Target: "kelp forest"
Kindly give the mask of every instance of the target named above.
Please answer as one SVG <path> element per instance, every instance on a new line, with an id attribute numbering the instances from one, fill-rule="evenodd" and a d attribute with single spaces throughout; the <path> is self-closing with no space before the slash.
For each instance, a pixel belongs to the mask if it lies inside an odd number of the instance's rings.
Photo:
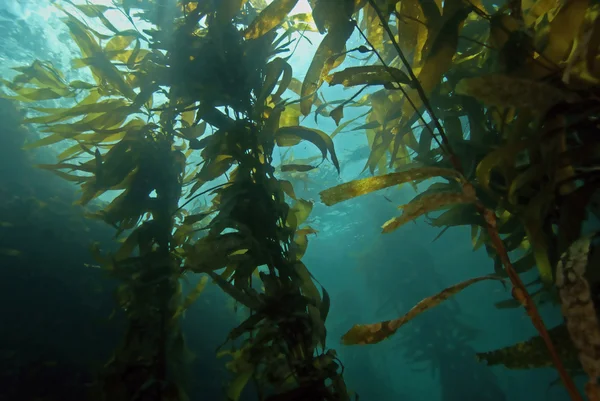
<path id="1" fill-rule="evenodd" d="M 59 17 L 63 64 L 38 48 L 31 58 L 6 53 L 1 82 L 0 258 L 5 276 L 0 382 L 9 383 L 0 400 L 190 401 L 503 400 L 600 400 L 600 273 L 597 246 L 600 212 L 600 108 L 600 4 L 587 0 L 226 0 L 40 0 Z M 542 380 L 519 399 L 508 377 Z M 1 19 L 8 37 L 18 22 Z M 61 355 L 68 363 L 49 360 L 48 354 Z M 38 310 L 39 318 L 27 318 L 25 310 Z"/>

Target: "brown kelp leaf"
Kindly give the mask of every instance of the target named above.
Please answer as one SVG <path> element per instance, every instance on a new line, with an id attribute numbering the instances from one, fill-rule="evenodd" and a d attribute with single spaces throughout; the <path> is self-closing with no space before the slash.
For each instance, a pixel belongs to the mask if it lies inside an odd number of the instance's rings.
<path id="1" fill-rule="evenodd" d="M 590 285 L 585 276 L 588 265 L 589 254 L 591 245 L 591 238 L 587 236 L 576 240 L 562 256 L 556 268 L 556 283 L 562 303 L 562 311 L 571 340 L 578 351 L 578 355 L 583 369 L 589 377 L 588 388 L 597 390 L 598 365 L 600 367 L 600 351 L 596 344 L 600 344 L 600 325 L 595 307 Z"/>
<path id="2" fill-rule="evenodd" d="M 309 165 L 295 164 L 287 164 L 281 166 L 281 171 L 284 172 L 296 171 L 301 172 L 306 172 L 312 170 L 316 168 L 316 166 Z"/>
<path id="3" fill-rule="evenodd" d="M 425 167 L 423 168 L 417 168 L 402 172 L 398 172 L 356 180 L 333 187 L 323 191 L 320 194 L 321 200 L 325 205 L 330 206 L 343 201 L 395 185 L 413 181 L 419 181 L 434 177 L 449 177 L 458 178 L 459 176 L 455 170 L 435 167 Z"/>
<path id="4" fill-rule="evenodd" d="M 323 82 L 323 79 L 335 65 L 336 61 L 344 50 L 346 42 L 350 36 L 353 30 L 353 25 L 349 23 L 348 25 L 340 26 L 330 30 L 320 44 L 309 67 L 301 88 L 301 112 L 305 117 L 309 114 L 314 101 L 314 94 Z"/>
<path id="5" fill-rule="evenodd" d="M 275 0 L 267 6 L 249 26 L 244 33 L 244 37 L 247 39 L 255 39 L 267 33 L 281 23 L 297 4 L 298 0 Z"/>
<path id="6" fill-rule="evenodd" d="M 278 129 L 275 135 L 278 145 L 281 145 L 281 139 L 292 137 L 296 137 L 311 142 L 320 149 L 324 160 L 325 159 L 328 151 L 332 162 L 339 173 L 340 169 L 339 163 L 335 151 L 332 139 L 322 131 L 299 126 L 291 126 L 287 127 L 282 127 Z"/>
<path id="7" fill-rule="evenodd" d="M 411 81 L 407 74 L 396 68 L 381 66 L 383 65 L 372 65 L 368 66 L 349 67 L 341 71 L 333 73 L 326 78 L 330 86 L 338 85 L 342 85 L 346 87 L 350 87 L 360 85 L 387 85 L 395 83 L 410 84 Z"/>
<path id="8" fill-rule="evenodd" d="M 329 115 L 335 122 L 337 127 L 339 124 L 344 115 L 344 104 L 340 104 L 342 105 L 338 106 L 331 111 Z"/>
<path id="9" fill-rule="evenodd" d="M 293 186 L 290 181 L 284 180 L 279 180 L 279 183 L 283 191 L 291 198 L 295 200 L 297 199 L 296 196 Z"/>
<path id="10" fill-rule="evenodd" d="M 474 202 L 477 199 L 472 194 L 445 192 L 441 192 L 423 197 L 417 201 L 412 202 L 402 206 L 403 212 L 401 216 L 390 219 L 382 226 L 382 233 L 390 233 L 408 222 L 414 220 L 424 214 L 449 206 L 456 204 L 465 204 Z"/>
<path id="11" fill-rule="evenodd" d="M 566 99 L 568 96 L 565 92 L 546 83 L 512 77 L 501 74 L 491 74 L 478 77 L 468 78 L 463 79 L 457 84 L 455 89 L 457 94 L 468 95 L 474 97 L 488 106 L 493 106 L 505 108 L 511 107 L 532 109 L 543 112 L 555 104 Z"/>
<path id="12" fill-rule="evenodd" d="M 399 328 L 411 320 L 415 317 L 429 309 L 434 307 L 471 285 L 484 280 L 497 280 L 502 281 L 502 279 L 494 275 L 487 275 L 467 280 L 447 288 L 437 294 L 422 300 L 418 303 L 406 314 L 400 318 L 373 324 L 361 325 L 354 325 L 342 338 L 342 343 L 346 345 L 361 345 L 378 343 L 394 334 Z"/>
<path id="13" fill-rule="evenodd" d="M 544 341 L 539 335 L 526 341 L 517 343 L 500 349 L 487 352 L 477 353 L 477 358 L 491 366 L 500 364 L 505 366 L 510 369 L 528 369 L 546 367 L 552 367 L 553 363 L 545 345 Z M 579 363 L 576 356 L 576 350 L 570 338 L 565 324 L 562 324 L 549 330 L 549 333 L 565 366 L 570 369 L 574 369 L 578 368 Z"/>

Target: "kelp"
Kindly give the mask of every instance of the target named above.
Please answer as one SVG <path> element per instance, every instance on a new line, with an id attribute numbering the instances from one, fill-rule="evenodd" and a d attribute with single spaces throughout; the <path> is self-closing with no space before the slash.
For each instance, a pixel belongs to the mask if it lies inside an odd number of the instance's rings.
<path id="1" fill-rule="evenodd" d="M 491 366 L 500 364 L 510 369 L 525 369 L 549 367 L 553 367 L 553 362 L 548 354 L 543 340 L 539 335 L 526 341 L 496 350 L 477 353 L 477 358 Z M 569 371 L 575 371 L 581 367 L 576 355 L 576 351 L 570 338 L 566 325 L 562 324 L 550 329 L 549 333 L 554 343 L 557 347 L 557 351 Z"/>
<path id="2" fill-rule="evenodd" d="M 465 288 L 471 285 L 484 280 L 501 280 L 500 278 L 491 275 L 471 279 L 447 288 L 437 294 L 422 300 L 403 316 L 395 319 L 373 324 L 365 325 L 356 325 L 349 330 L 342 338 L 342 342 L 347 345 L 354 344 L 372 344 L 377 343 L 391 336 L 402 326 L 420 314 L 433 307 L 438 305 Z"/>
<path id="3" fill-rule="evenodd" d="M 598 9 L 582 1 L 567 5 L 552 4 L 531 8 L 524 3 L 520 14 L 512 14 L 509 7 L 484 7 L 480 4 L 465 5 L 459 2 L 448 2 L 442 6 L 388 3 L 387 7 L 373 0 L 368 0 L 369 10 L 357 26 L 370 51 L 378 55 L 376 64 L 349 67 L 330 76 L 329 83 L 350 85 L 350 72 L 387 71 L 387 80 L 397 69 L 403 72 L 398 78 L 413 87 L 390 85 L 370 96 L 371 110 L 364 125 L 371 150 L 366 166 L 375 177 L 343 184 L 322 193 L 322 200 L 329 205 L 377 190 L 385 186 L 368 184 L 392 176 L 383 170 L 384 162 L 398 174 L 415 161 L 425 168 L 451 168 L 457 173 L 458 183 L 448 183 L 446 190 L 463 192 L 471 200 L 477 219 L 462 212 L 466 205 L 461 201 L 447 211 L 438 224 L 442 229 L 458 225 L 472 225 L 474 247 L 483 246 L 494 261 L 496 273 L 508 277 L 533 323 L 540 332 L 573 399 L 581 399 L 564 370 L 533 302 L 518 274 L 536 266 L 544 285 L 540 294 L 551 292 L 558 258 L 568 245 L 579 238 L 583 222 L 587 219 L 586 210 L 597 187 L 597 175 L 588 168 L 594 165 L 597 142 L 589 123 L 597 114 L 598 104 L 593 95 L 597 81 L 591 78 L 591 67 L 565 70 L 567 58 L 582 67 L 581 59 L 568 51 L 571 45 L 581 54 L 586 51 L 596 57 L 598 48 L 588 40 L 595 32 L 592 24 Z M 442 205 L 441 201 L 425 207 L 422 201 L 443 196 L 435 183 L 406 206 L 406 216 L 391 220 L 386 227 L 393 228 Z M 474 33 L 484 26 L 489 38 L 457 41 L 461 32 Z M 513 265 L 508 257 L 508 252 L 520 247 L 527 251 L 526 256 Z M 419 39 L 419 47 L 414 51 L 400 34 L 402 29 Z M 406 9 L 416 19 L 411 31 L 404 23 L 398 11 Z M 370 43 L 381 39 L 381 26 L 386 33 L 387 46 Z M 418 142 L 410 139 L 415 133 L 414 122 L 421 120 Z M 522 27 L 521 18 L 526 19 L 534 39 Z M 373 24 L 372 12 L 377 14 L 379 24 Z M 576 203 L 580 213 L 569 212 Z M 361 84 L 370 84 L 366 74 Z M 344 121 L 335 120 L 336 124 L 345 125 Z"/>
<path id="4" fill-rule="evenodd" d="M 38 114 L 27 120 L 46 134 L 27 148 L 69 143 L 56 164 L 39 166 L 82 186 L 81 206 L 110 190 L 123 191 L 105 209 L 89 214 L 128 234 L 116 255 L 96 255 L 103 266 L 123 282 L 117 298 L 133 323 L 157 335 L 144 338 L 132 328 L 128 334 L 140 348 L 123 346 L 108 365 L 104 388 L 110 399 L 183 399 L 178 386 L 162 377 L 169 342 L 182 343 L 176 321 L 204 284 L 183 301 L 178 281 L 183 269 L 211 277 L 229 296 L 253 310 L 253 314 L 231 333 L 228 340 L 242 340 L 242 349 L 231 351 L 230 368 L 236 374 L 227 395 L 236 400 L 250 379 L 273 401 L 286 398 L 348 399 L 335 351 L 325 349 L 325 323 L 330 299 L 301 261 L 314 229 L 304 225 L 313 203 L 298 198 L 290 181 L 281 178 L 307 176 L 317 163 L 285 161 L 277 170 L 271 165 L 274 146 L 291 147 L 308 140 L 340 171 L 340 163 L 331 140 L 354 121 L 366 135 L 370 153 L 364 168 L 375 176 L 343 184 L 320 193 L 322 202 L 330 205 L 392 186 L 443 177 L 447 182 L 435 182 L 403 206 L 403 214 L 383 225 L 386 233 L 425 214 L 434 227 L 470 226 L 473 248 L 483 247 L 494 262 L 494 277 L 510 278 L 514 300 L 500 302 L 497 307 L 524 307 L 549 354 L 573 400 L 581 399 L 558 356 L 571 360 L 573 351 L 556 351 L 533 300 L 551 297 L 555 284 L 565 290 L 582 287 L 583 275 L 573 271 L 568 258 L 578 253 L 569 247 L 578 240 L 598 188 L 597 97 L 597 7 L 585 1 L 521 3 L 501 6 L 455 1 L 438 2 L 355 0 L 311 0 L 312 15 L 288 16 L 297 1 L 181 1 L 168 12 L 156 13 L 157 2 L 118 0 L 113 6 L 75 5 L 76 11 L 104 26 L 110 34 L 100 33 L 65 8 L 64 22 L 82 53 L 72 67 L 89 69 L 94 82 L 66 81 L 62 73 L 45 61 L 17 68 L 18 76 L 11 81 L 3 80 L 9 98 L 28 103 L 57 99 L 72 103 L 72 107 L 33 107 Z M 302 82 L 295 78 L 286 53 L 292 33 L 318 30 L 323 36 Z M 350 99 L 323 102 L 316 94 L 323 84 L 363 88 Z M 315 117 L 331 117 L 338 128 L 330 134 L 300 126 L 300 115 L 309 115 L 315 105 Z M 134 355 L 141 355 L 145 364 L 141 379 L 121 384 L 117 379 L 133 365 Z M 377 55 L 375 63 L 345 67 L 343 62 L 350 51 Z M 537 267 L 543 287 L 532 294 L 518 274 Z M 119 31 L 103 13 L 117 8 L 133 23 L 131 29 Z M 366 329 L 367 342 L 390 335 L 398 326 L 388 324 Z M 344 107 L 368 105 L 367 115 L 344 121 Z M 203 195 L 211 201 L 189 216 L 183 206 Z M 346 42 L 356 30 L 366 43 L 348 51 Z M 154 27 L 141 33 L 135 27 L 132 13 Z M 526 253 L 513 264 L 508 253 L 520 248 Z M 430 307 L 444 301 L 444 295 L 423 300 Z M 287 89 L 299 95 L 295 102 L 282 99 Z M 257 275 L 265 288 L 258 292 L 250 284 Z M 564 270 L 575 274 L 575 280 L 558 280 Z M 361 90 L 369 86 L 376 90 L 355 101 Z M 187 161 L 193 153 L 203 161 L 191 166 Z M 566 316 L 572 304 L 562 296 Z M 150 304 L 161 316 L 143 310 Z M 158 92 L 169 100 L 158 105 Z M 576 328 L 570 337 L 585 334 Z M 591 384 L 598 375 L 590 369 Z M 428 214 L 447 208 L 434 218 Z"/>
<path id="5" fill-rule="evenodd" d="M 588 378 L 585 389 L 589 400 L 597 400 L 600 396 L 600 392 L 597 381 L 600 374 L 598 367 L 600 363 L 600 355 L 595 344 L 600 341 L 600 324 L 589 282 L 585 276 L 587 271 L 591 241 L 591 237 L 583 237 L 574 242 L 563 255 L 556 268 L 556 283 L 562 303 L 562 312 L 566 320 L 566 326 L 572 341 L 578 352 L 579 360 Z"/>
<path id="6" fill-rule="evenodd" d="M 169 10 L 175 21 L 162 21 L 151 12 L 155 3 L 132 4 L 126 1 L 111 6 L 73 5 L 87 17 L 99 20 L 113 35 L 100 34 L 65 8 L 65 21 L 83 56 L 75 62 L 77 67 L 89 68 L 96 83 L 65 82 L 62 73 L 49 64 L 38 61 L 19 69 L 20 75 L 4 84 L 18 100 L 72 99 L 76 94 L 87 94 L 71 107 L 57 109 L 36 107 L 38 114 L 27 122 L 41 125 L 48 135 L 27 146 L 33 148 L 71 141 L 72 145 L 59 156 L 59 164 L 39 166 L 82 186 L 80 206 L 111 190 L 123 191 L 104 208 L 89 215 L 114 226 L 119 234 L 128 232 L 116 254 L 104 255 L 97 248 L 92 251 L 105 270 L 122 281 L 116 298 L 130 320 L 125 339 L 107 365 L 98 383 L 105 399 L 183 400 L 187 398 L 177 380 L 185 355 L 179 321 L 187 307 L 201 294 L 210 276 L 230 297 L 252 309 L 254 314 L 230 334 L 229 341 L 253 333 L 244 340 L 244 348 L 229 365 L 237 375 L 226 392 L 234 400 L 251 378 L 275 398 L 304 391 L 311 399 L 348 400 L 335 351 L 325 349 L 325 324 L 330 302 L 326 289 L 318 290 L 313 277 L 300 260 L 307 248 L 308 236 L 317 232 L 305 224 L 313 203 L 296 198 L 290 182 L 276 178 L 271 164 L 274 145 L 291 146 L 303 140 L 311 142 L 340 169 L 332 140 L 322 132 L 284 122 L 291 117 L 280 97 L 292 82 L 290 64 L 276 56 L 281 42 L 288 34 L 276 30 L 296 2 L 277 1 L 265 8 L 241 33 L 232 26 L 254 10 L 239 1 L 221 1 L 215 9 L 189 0 Z M 186 194 L 190 201 L 209 192 L 213 205 L 191 215 L 179 205 Z M 132 29 L 120 33 L 103 14 L 110 9 L 121 10 L 132 24 Z M 204 274 L 190 294 L 183 300 L 179 279 L 187 271 Z M 155 25 L 156 29 L 139 33 L 130 12 L 135 9 L 137 16 Z M 270 271 L 259 273 L 265 291 L 259 295 L 249 285 L 262 264 Z M 204 160 L 201 166 L 188 165 L 187 158 L 196 150 Z M 224 177 L 227 182 L 197 193 L 205 183 Z M 201 68 L 206 59 L 219 60 L 221 68 Z M 216 109 L 221 104 L 238 111 L 235 117 Z M 233 86 L 228 75 L 234 65 L 238 68 Z M 166 101 L 155 105 L 158 92 L 166 96 Z M 214 272 L 224 267 L 230 273 L 224 277 Z M 284 192 L 295 201 L 290 207 L 285 201 Z M 166 34 L 175 36 L 176 41 L 167 41 Z M 294 170 L 309 170 L 297 165 Z M 142 42 L 151 49 L 141 49 Z"/>

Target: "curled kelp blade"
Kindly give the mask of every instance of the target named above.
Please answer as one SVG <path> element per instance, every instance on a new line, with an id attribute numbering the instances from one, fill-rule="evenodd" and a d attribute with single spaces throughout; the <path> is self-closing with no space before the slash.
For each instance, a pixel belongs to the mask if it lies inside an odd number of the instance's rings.
<path id="1" fill-rule="evenodd" d="M 503 281 L 503 279 L 495 275 L 487 275 L 467 280 L 447 288 L 437 294 L 422 300 L 413 307 L 410 311 L 400 318 L 377 323 L 364 325 L 360 324 L 354 325 L 342 338 L 343 345 L 360 345 L 377 343 L 393 335 L 400 327 L 427 310 L 436 306 L 471 285 L 484 280 L 494 280 Z"/>

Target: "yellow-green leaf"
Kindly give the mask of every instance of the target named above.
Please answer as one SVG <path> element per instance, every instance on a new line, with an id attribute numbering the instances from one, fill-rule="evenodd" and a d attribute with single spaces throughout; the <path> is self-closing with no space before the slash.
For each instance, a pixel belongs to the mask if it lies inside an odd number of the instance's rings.
<path id="1" fill-rule="evenodd" d="M 296 5 L 299 0 L 275 0 L 266 7 L 250 25 L 244 33 L 244 37 L 247 39 L 255 39 L 267 33 L 280 24 Z"/>
<path id="2" fill-rule="evenodd" d="M 322 83 L 324 78 L 334 67 L 338 58 L 339 58 L 345 47 L 346 42 L 352 33 L 354 26 L 350 24 L 347 26 L 342 26 L 329 31 L 320 44 L 312 60 L 302 85 L 301 92 L 301 112 L 305 117 L 309 114 L 314 101 L 314 95 Z"/>
<path id="3" fill-rule="evenodd" d="M 330 206 L 343 201 L 392 186 L 413 181 L 419 181 L 434 177 L 447 177 L 458 178 L 459 174 L 455 170 L 435 167 L 426 167 L 422 168 L 417 168 L 402 172 L 397 172 L 384 175 L 361 179 L 342 184 L 325 190 L 320 193 L 321 199 L 325 205 Z"/>
<path id="4" fill-rule="evenodd" d="M 208 276 L 203 276 L 198 282 L 194 288 L 188 295 L 183 302 L 178 308 L 176 312 L 173 317 L 175 319 L 179 317 L 184 311 L 188 309 L 191 305 L 201 294 L 204 290 L 208 282 Z"/>
<path id="5" fill-rule="evenodd" d="M 444 192 L 436 193 L 421 197 L 417 200 L 402 206 L 403 212 L 401 216 L 390 219 L 382 226 L 382 232 L 387 233 L 391 232 L 403 225 L 427 213 L 438 210 L 442 208 L 456 204 L 463 204 L 475 202 L 476 198 L 471 194 Z"/>

